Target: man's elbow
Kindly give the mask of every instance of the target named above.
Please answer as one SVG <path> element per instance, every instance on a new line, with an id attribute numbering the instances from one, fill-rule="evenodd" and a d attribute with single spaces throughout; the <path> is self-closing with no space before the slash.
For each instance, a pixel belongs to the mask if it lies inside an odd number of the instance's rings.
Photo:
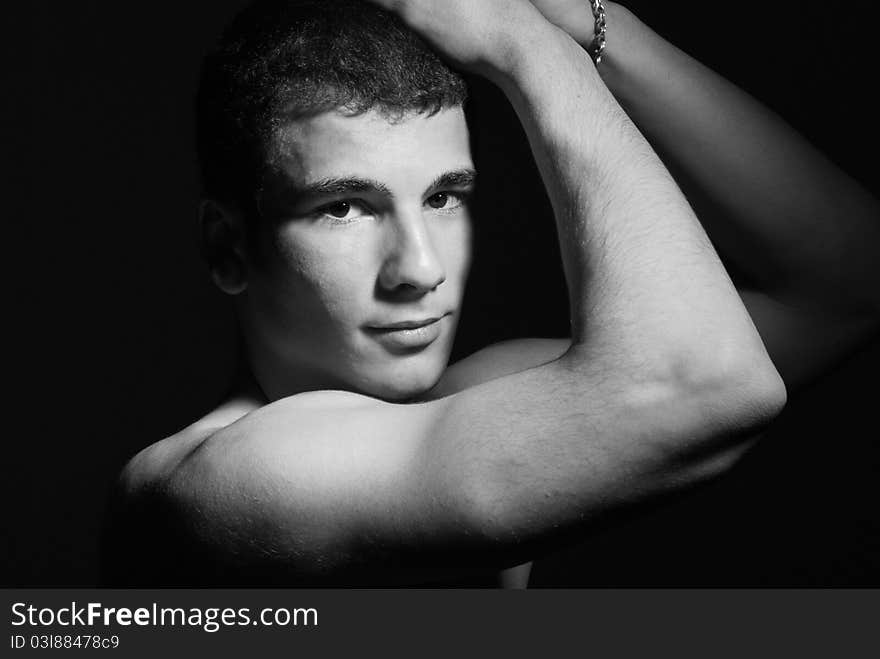
<path id="1" fill-rule="evenodd" d="M 740 354 L 730 358 L 717 354 L 713 363 L 699 368 L 679 369 L 678 376 L 663 386 L 665 392 L 660 401 L 651 401 L 642 418 L 649 419 L 654 413 L 659 433 L 653 437 L 664 437 L 649 444 L 655 452 L 648 454 L 649 473 L 658 493 L 684 489 L 718 478 L 731 470 L 752 447 L 785 407 L 787 394 L 784 382 L 764 352 L 760 350 L 757 355 Z"/>
<path id="2" fill-rule="evenodd" d="M 722 360 L 709 377 L 708 390 L 722 422 L 729 422 L 734 430 L 746 432 L 754 432 L 762 430 L 780 414 L 787 402 L 787 391 L 784 381 L 763 349 L 748 354 Z"/>
<path id="3" fill-rule="evenodd" d="M 696 435 L 700 438 L 695 442 L 684 442 L 678 446 L 684 465 L 692 464 L 696 480 L 718 476 L 730 469 L 754 444 L 759 435 L 779 416 L 788 401 L 785 383 L 764 351 L 760 350 L 750 354 L 745 353 L 726 359 L 719 357 L 711 367 L 703 369 L 702 374 L 688 383 L 689 396 L 699 404 L 698 421 L 704 431 Z"/>

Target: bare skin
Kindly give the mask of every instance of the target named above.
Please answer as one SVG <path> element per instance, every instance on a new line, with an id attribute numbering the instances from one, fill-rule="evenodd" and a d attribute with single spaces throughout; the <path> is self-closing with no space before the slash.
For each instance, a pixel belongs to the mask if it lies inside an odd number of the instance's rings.
<path id="1" fill-rule="evenodd" d="M 266 396 L 259 370 L 225 404 L 188 428 L 138 454 L 122 476 L 127 501 L 159 501 L 163 510 L 173 510 L 180 535 L 218 566 L 193 582 L 211 581 L 221 569 L 280 583 L 415 583 L 507 568 L 588 529 L 590 519 L 714 476 L 733 464 L 785 400 L 777 368 L 791 391 L 813 380 L 879 331 L 878 271 L 873 259 L 878 242 L 877 203 L 767 110 L 663 41 L 616 4 L 610 7 L 610 25 L 618 37 L 609 47 L 601 81 L 571 36 L 582 44 L 593 36 L 591 24 L 571 3 L 434 3 L 426 1 L 382 2 L 460 65 L 486 75 L 504 90 L 524 124 L 555 210 L 570 294 L 571 340 L 525 340 L 489 347 L 443 371 L 414 404 L 398 405 L 355 393 L 317 391 Z M 755 289 L 735 291 L 692 211 L 658 158 L 618 106 L 618 101 L 717 204 L 718 216 L 699 218 L 728 255 L 749 268 Z M 410 260 L 409 282 L 429 271 L 430 259 L 423 254 Z M 801 164 L 762 157 L 767 140 Z M 527 568 L 501 574 L 503 585 L 524 585 Z M 686 95 L 657 80 L 690 81 Z"/>
<path id="2" fill-rule="evenodd" d="M 439 382 L 421 398 L 425 401 L 436 400 L 490 380 L 522 371 L 559 358 L 570 347 L 570 342 L 557 339 L 522 339 L 494 345 L 458 362 L 445 370 Z M 232 395 L 214 410 L 178 433 L 150 447 L 153 457 L 165 464 L 179 464 L 205 441 L 242 418 L 266 405 L 269 401 L 248 372 L 238 376 Z M 529 560 L 521 565 L 498 571 L 496 577 L 498 587 L 516 589 L 526 588 L 532 564 Z"/>

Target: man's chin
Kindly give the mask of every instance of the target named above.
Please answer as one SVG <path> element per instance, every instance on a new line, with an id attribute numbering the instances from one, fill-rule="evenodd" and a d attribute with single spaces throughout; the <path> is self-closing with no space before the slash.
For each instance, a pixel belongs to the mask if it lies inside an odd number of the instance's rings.
<path id="1" fill-rule="evenodd" d="M 398 385 L 377 387 L 374 392 L 369 394 L 374 397 L 392 403 L 401 403 L 418 402 L 429 398 L 429 394 L 435 383 L 431 383 L 426 385 L 422 384 L 416 385 L 404 386 Z"/>
<path id="2" fill-rule="evenodd" d="M 396 403 L 416 402 L 430 398 L 430 393 L 442 376 L 443 368 L 438 368 L 415 373 L 411 368 L 407 373 L 389 375 L 387 379 L 370 378 L 365 384 L 361 393 L 389 402 Z"/>

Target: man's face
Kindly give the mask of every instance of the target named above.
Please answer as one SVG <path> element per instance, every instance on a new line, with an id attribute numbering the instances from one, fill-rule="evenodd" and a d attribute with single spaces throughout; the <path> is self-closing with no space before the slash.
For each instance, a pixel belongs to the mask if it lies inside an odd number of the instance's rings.
<path id="1" fill-rule="evenodd" d="M 259 257 L 252 266 L 244 299 L 245 320 L 263 370 L 271 370 L 278 389 L 269 396 L 316 388 L 349 389 L 392 401 L 415 397 L 435 384 L 446 367 L 455 334 L 471 253 L 471 225 L 466 201 L 473 188 L 474 173 L 463 110 L 452 107 L 433 116 L 411 114 L 393 123 L 374 110 L 354 117 L 332 112 L 288 124 L 280 134 L 279 171 L 266 186 L 260 205 L 270 219 L 260 231 Z"/>

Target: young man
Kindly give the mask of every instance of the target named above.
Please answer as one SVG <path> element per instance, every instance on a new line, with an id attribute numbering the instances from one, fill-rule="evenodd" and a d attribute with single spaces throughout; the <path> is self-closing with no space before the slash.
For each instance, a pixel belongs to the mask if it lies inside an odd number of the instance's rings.
<path id="1" fill-rule="evenodd" d="M 238 21 L 207 68 L 201 95 L 201 143 L 207 192 L 202 208 L 206 251 L 216 283 L 234 298 L 247 357 L 238 392 L 211 414 L 133 457 L 122 476 L 113 557 L 119 582 L 134 584 L 388 585 L 450 582 L 515 566 L 585 533 L 594 519 L 717 475 L 734 463 L 785 402 L 785 387 L 800 387 L 878 331 L 877 203 L 766 110 L 649 31 L 622 7 L 609 5 L 609 45 L 597 70 L 584 48 L 593 47 L 595 17 L 581 0 L 377 0 L 372 4 L 341 1 L 258 4 Z M 523 340 L 492 346 L 446 369 L 470 259 L 469 195 L 474 184 L 461 82 L 399 22 L 373 5 L 389 10 L 456 66 L 481 74 L 502 88 L 523 123 L 553 205 L 570 299 L 571 340 Z M 716 225 L 703 218 L 714 240 L 751 282 L 751 290 L 736 291 L 682 193 L 633 120 L 718 208 Z M 524 585 L 528 567 L 501 573 L 501 584 Z"/>

